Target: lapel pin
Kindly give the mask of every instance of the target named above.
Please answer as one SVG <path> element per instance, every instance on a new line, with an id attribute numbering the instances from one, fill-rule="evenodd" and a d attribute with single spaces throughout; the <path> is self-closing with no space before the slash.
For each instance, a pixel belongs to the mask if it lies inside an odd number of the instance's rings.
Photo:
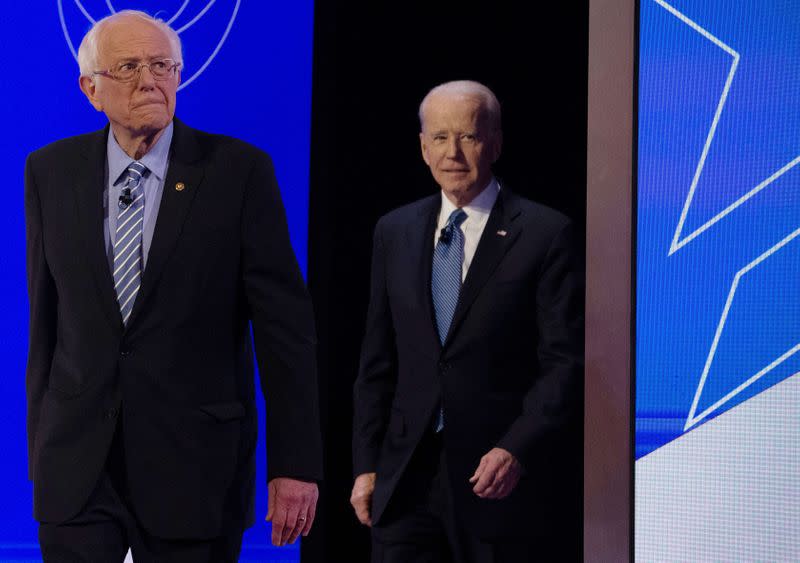
<path id="1" fill-rule="evenodd" d="M 507 235 L 507 231 L 503 230 L 498 230 L 496 234 L 500 236 L 504 237 Z"/>
<path id="2" fill-rule="evenodd" d="M 177 182 L 175 186 L 175 190 L 179 192 L 184 190 L 185 188 L 185 184 L 182 182 Z"/>

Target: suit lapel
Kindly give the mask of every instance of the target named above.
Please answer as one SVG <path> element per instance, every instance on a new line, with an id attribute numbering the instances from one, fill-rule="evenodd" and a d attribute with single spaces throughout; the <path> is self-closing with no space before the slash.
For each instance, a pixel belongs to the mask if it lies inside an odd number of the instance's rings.
<path id="1" fill-rule="evenodd" d="M 108 125 L 104 129 L 92 134 L 83 154 L 85 161 L 76 166 L 73 175 L 73 187 L 77 208 L 80 228 L 85 243 L 87 260 L 98 290 L 101 305 L 112 328 L 120 331 L 122 327 L 122 320 L 117 301 L 105 246 L 104 220 L 103 213 L 104 204 L 103 199 L 105 178 L 107 137 L 110 129 Z"/>
<path id="2" fill-rule="evenodd" d="M 417 278 L 414 282 L 418 303 L 423 315 L 422 326 L 428 327 L 427 339 L 434 341 L 437 351 L 441 346 L 436 328 L 436 324 L 431 295 L 431 282 L 432 262 L 434 243 L 434 233 L 441 204 L 441 196 L 437 194 L 425 201 L 419 213 L 408 226 L 407 233 L 408 248 L 411 250 L 409 271 L 417 272 Z"/>
<path id="3" fill-rule="evenodd" d="M 153 290 L 174 247 L 179 239 L 186 217 L 203 178 L 204 172 L 201 162 L 201 151 L 193 131 L 175 118 L 174 130 L 167 175 L 164 184 L 161 202 L 146 266 L 143 274 L 140 292 L 135 301 L 128 326 L 133 324 Z M 177 190 L 178 184 L 184 185 Z"/>
<path id="4" fill-rule="evenodd" d="M 513 246 L 520 232 L 520 225 L 514 222 L 520 211 L 515 204 L 515 196 L 504 188 L 500 192 L 487 221 L 465 280 L 460 292 L 458 300 L 445 344 L 449 343 L 452 339 L 460 324 L 464 319 L 472 303 L 485 285 L 509 249 Z"/>

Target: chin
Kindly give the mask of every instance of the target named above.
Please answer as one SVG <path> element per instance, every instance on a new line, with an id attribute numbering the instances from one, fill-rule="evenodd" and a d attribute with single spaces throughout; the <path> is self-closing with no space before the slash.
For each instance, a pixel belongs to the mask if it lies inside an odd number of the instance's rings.
<path id="1" fill-rule="evenodd" d="M 169 117 L 163 116 L 154 116 L 147 119 L 140 120 L 136 130 L 144 134 L 152 133 L 160 131 L 167 127 L 171 120 Z"/>
<path id="2" fill-rule="evenodd" d="M 476 191 L 476 185 L 471 183 L 467 184 L 461 184 L 455 185 L 445 188 L 445 191 L 457 197 L 461 197 L 470 193 Z"/>
<path id="3" fill-rule="evenodd" d="M 457 200 L 463 199 L 467 192 L 465 188 L 459 187 L 444 187 L 443 190 L 445 194 Z"/>
<path id="4" fill-rule="evenodd" d="M 139 112 L 133 112 L 131 116 L 132 119 L 144 125 L 162 123 L 169 120 L 169 113 L 165 107 L 158 105 L 151 105 L 144 108 Z"/>

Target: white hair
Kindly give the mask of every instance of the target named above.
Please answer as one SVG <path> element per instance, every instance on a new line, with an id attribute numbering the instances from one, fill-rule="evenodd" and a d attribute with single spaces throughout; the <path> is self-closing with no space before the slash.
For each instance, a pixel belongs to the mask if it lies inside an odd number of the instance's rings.
<path id="1" fill-rule="evenodd" d="M 424 110 L 431 97 L 442 94 L 478 99 L 481 103 L 482 108 L 486 111 L 486 115 L 491 132 L 501 132 L 501 109 L 499 101 L 493 92 L 487 87 L 479 82 L 467 80 L 459 80 L 444 83 L 436 86 L 427 93 L 420 104 L 418 114 L 421 128 L 424 124 Z"/>
<path id="2" fill-rule="evenodd" d="M 180 37 L 165 21 L 151 16 L 144 12 L 136 10 L 122 10 L 96 21 L 83 38 L 78 50 L 78 62 L 81 76 L 91 77 L 97 69 L 98 49 L 99 38 L 103 30 L 108 24 L 125 17 L 133 17 L 154 25 L 163 31 L 171 44 L 172 56 L 175 61 L 182 64 L 182 49 Z"/>

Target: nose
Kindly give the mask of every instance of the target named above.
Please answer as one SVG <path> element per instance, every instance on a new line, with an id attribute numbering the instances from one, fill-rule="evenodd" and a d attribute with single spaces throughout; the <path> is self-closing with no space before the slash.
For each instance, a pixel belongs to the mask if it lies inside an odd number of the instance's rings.
<path id="1" fill-rule="evenodd" d="M 149 65 L 142 65 L 139 70 L 138 80 L 138 84 L 140 88 L 153 88 L 155 85 L 155 80 L 150 69 Z"/>
<path id="2" fill-rule="evenodd" d="M 453 159 L 458 158 L 461 152 L 460 144 L 458 136 L 454 135 L 448 140 L 446 150 L 446 157 Z"/>

